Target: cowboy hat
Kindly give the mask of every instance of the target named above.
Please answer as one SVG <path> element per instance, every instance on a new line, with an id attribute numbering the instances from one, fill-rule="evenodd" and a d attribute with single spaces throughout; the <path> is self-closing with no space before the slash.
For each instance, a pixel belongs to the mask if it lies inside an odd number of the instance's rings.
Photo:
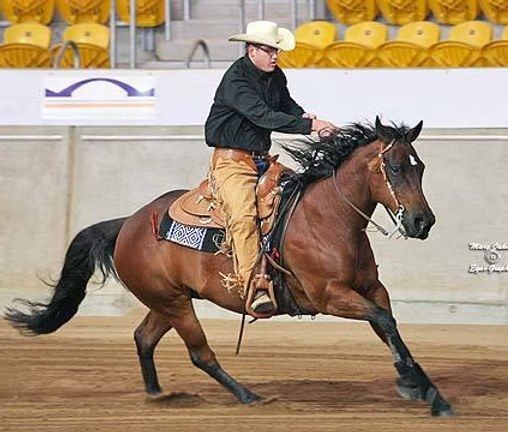
<path id="1" fill-rule="evenodd" d="M 248 23 L 246 33 L 233 35 L 229 39 L 229 41 L 240 41 L 249 43 L 266 45 L 284 51 L 292 51 L 295 47 L 295 38 L 291 31 L 285 28 L 279 28 L 276 23 L 269 21 L 256 21 Z"/>

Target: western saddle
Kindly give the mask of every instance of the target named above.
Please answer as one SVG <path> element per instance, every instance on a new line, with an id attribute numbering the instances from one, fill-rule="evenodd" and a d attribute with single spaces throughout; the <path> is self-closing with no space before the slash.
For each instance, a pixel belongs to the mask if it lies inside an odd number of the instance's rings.
<path id="1" fill-rule="evenodd" d="M 225 216 L 222 209 L 217 206 L 212 196 L 212 191 L 208 179 L 204 179 L 198 187 L 191 190 L 186 193 L 173 202 L 168 211 L 171 218 L 183 224 L 194 226 L 216 228 L 225 228 Z M 259 179 L 256 190 L 257 206 L 258 217 L 260 222 L 260 231 L 262 236 L 268 235 L 273 227 L 281 197 L 280 193 L 281 191 L 280 183 L 282 178 L 286 175 L 291 175 L 294 171 L 283 165 L 277 161 L 278 156 L 273 156 L 270 160 L 269 168 Z"/>

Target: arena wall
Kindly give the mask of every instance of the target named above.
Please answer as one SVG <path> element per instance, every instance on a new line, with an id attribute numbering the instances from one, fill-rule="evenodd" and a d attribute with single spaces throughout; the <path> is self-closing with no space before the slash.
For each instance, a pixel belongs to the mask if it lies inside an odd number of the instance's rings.
<path id="1" fill-rule="evenodd" d="M 57 126 L 41 116 L 42 80 L 39 70 L 19 89 L 20 99 L 0 97 L 1 122 L 0 140 L 0 306 L 8 305 L 14 296 L 44 299 L 48 292 L 37 278 L 56 279 L 68 243 L 79 230 L 97 221 L 129 214 L 150 200 L 170 189 L 187 188 L 197 184 L 206 173 L 210 151 L 203 143 L 201 126 L 216 83 L 223 71 L 207 71 L 191 87 L 186 74 L 172 76 L 171 86 L 176 92 L 170 97 L 161 90 L 157 104 L 157 119 L 145 120 L 146 125 L 126 126 L 137 122 L 128 118 L 116 125 L 73 126 L 63 121 Z M 383 113 L 385 119 L 405 119 L 409 124 L 423 116 L 428 126 L 415 147 L 427 166 L 424 178 L 424 190 L 438 221 L 427 241 L 383 239 L 379 234 L 370 234 L 383 282 L 389 288 L 399 320 L 413 322 L 469 322 L 508 323 L 508 273 L 469 273 L 470 265 L 487 266 L 483 251 L 471 250 L 470 244 L 508 243 L 505 216 L 508 212 L 508 171 L 506 167 L 508 152 L 508 127 L 502 120 L 505 95 L 500 91 L 484 93 L 491 80 L 482 77 L 483 87 L 470 85 L 471 94 L 478 96 L 477 103 L 468 104 L 465 91 L 456 86 L 454 99 L 441 98 L 434 94 L 434 107 L 426 105 L 421 87 L 414 92 L 392 92 L 379 85 L 385 71 L 381 71 L 374 86 L 375 75 L 359 79 L 367 71 L 339 72 L 357 85 L 356 90 L 333 80 L 324 70 L 315 88 L 300 81 L 296 74 L 290 78 L 295 99 L 339 123 Z M 123 314 L 140 305 L 122 287 L 113 283 L 100 290 L 92 286 L 81 310 L 85 314 Z M 214 317 L 230 316 L 209 305 L 200 308 L 201 314 Z M 365 103 L 365 115 L 360 115 L 361 104 L 352 97 L 359 87 Z M 13 87 L 1 72 L 0 79 L 8 94 Z M 508 265 L 508 251 L 501 251 L 499 265 Z M 30 95 L 29 88 L 38 80 L 38 96 Z M 415 77 L 406 71 L 415 85 L 422 76 L 419 70 Z M 376 218 L 389 224 L 383 212 L 376 211 Z M 442 129 L 445 113 L 451 128 Z M 165 87 L 166 81 L 157 82 L 157 90 Z M 276 136 L 276 143 L 292 137 Z M 24 105 L 26 116 L 20 114 Z M 342 102 L 334 105 L 331 100 Z"/>

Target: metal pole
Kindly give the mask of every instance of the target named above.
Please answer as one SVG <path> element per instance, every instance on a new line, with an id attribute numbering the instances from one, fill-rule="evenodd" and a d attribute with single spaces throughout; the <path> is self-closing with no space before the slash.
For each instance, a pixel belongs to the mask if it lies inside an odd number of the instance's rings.
<path id="1" fill-rule="evenodd" d="M 309 18 L 311 21 L 316 19 L 316 1 L 314 0 L 309 0 Z"/>
<path id="2" fill-rule="evenodd" d="M 171 41 L 172 37 L 171 30 L 172 30 L 171 25 L 171 0 L 166 0 L 165 3 L 165 40 L 167 41 Z"/>
<path id="3" fill-rule="evenodd" d="M 190 0 L 184 0 L 184 20 L 186 21 L 190 20 Z"/>
<path id="4" fill-rule="evenodd" d="M 136 67 L 136 9 L 136 0 L 130 0 L 130 23 L 129 27 L 130 31 L 130 68 L 133 69 Z"/>
<path id="5" fill-rule="evenodd" d="M 111 68 L 116 68 L 117 59 L 116 48 L 116 0 L 111 0 L 110 7 L 110 19 L 109 23 L 110 33 L 110 62 Z"/>
<path id="6" fill-rule="evenodd" d="M 265 18 L 265 0 L 258 0 L 258 19 L 260 20 L 264 20 Z"/>
<path id="7" fill-rule="evenodd" d="M 297 6 L 297 0 L 291 0 L 290 4 L 291 6 L 291 29 L 294 30 L 297 26 L 297 17 L 298 13 Z"/>
<path id="8" fill-rule="evenodd" d="M 245 0 L 240 0 L 239 4 L 240 8 L 240 33 L 242 33 L 245 31 L 246 23 L 246 21 Z M 244 55 L 244 45 L 240 44 L 239 53 L 240 57 Z"/>

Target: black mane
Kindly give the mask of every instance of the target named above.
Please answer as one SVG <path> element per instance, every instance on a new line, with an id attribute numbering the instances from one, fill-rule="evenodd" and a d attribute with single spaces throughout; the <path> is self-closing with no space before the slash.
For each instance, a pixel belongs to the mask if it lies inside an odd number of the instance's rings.
<path id="1" fill-rule="evenodd" d="M 370 144 L 378 138 L 374 125 L 367 123 L 352 123 L 341 128 L 338 134 L 331 138 L 324 138 L 317 142 L 310 141 L 299 141 L 297 145 L 282 145 L 283 149 L 288 153 L 290 157 L 298 163 L 302 169 L 294 175 L 294 180 L 307 185 L 321 179 L 331 176 L 336 168 L 338 168 L 353 152 L 357 148 Z M 392 123 L 391 130 L 395 139 L 402 139 L 409 128 L 403 124 L 397 125 Z"/>

